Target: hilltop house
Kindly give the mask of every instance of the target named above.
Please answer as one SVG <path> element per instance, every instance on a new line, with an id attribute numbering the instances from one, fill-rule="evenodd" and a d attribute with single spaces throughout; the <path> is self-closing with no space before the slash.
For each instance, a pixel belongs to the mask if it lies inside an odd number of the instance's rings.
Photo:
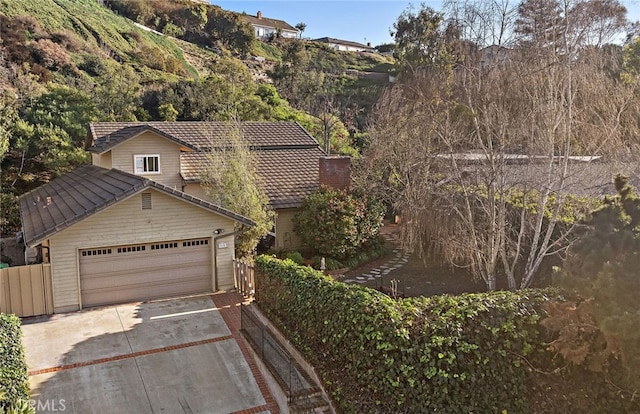
<path id="1" fill-rule="evenodd" d="M 21 196 L 20 205 L 25 245 L 41 250 L 41 260 L 51 264 L 54 312 L 74 311 L 85 307 L 233 288 L 234 227 L 254 225 L 251 220 L 207 201 L 200 183 L 200 171 L 206 161 L 206 151 L 225 147 L 230 125 L 222 122 L 172 122 L 120 123 L 91 123 L 86 147 L 92 156 L 92 164 L 81 167 Z M 239 126 L 257 160 L 257 169 L 276 214 L 275 241 L 276 248 L 293 248 L 300 242 L 293 232 L 292 217 L 305 196 L 316 190 L 321 183 L 341 187 L 349 186 L 349 159 L 344 157 L 326 157 L 316 141 L 298 123 L 276 122 L 245 122 Z"/>
<path id="2" fill-rule="evenodd" d="M 252 25 L 255 31 L 256 38 L 263 40 L 275 36 L 279 33 L 284 38 L 298 38 L 300 31 L 286 22 L 281 20 L 263 17 L 262 12 L 258 11 L 255 17 L 253 16 L 244 14 L 240 16 L 242 20 Z"/>
<path id="3" fill-rule="evenodd" d="M 373 52 L 376 50 L 369 44 L 365 45 L 360 43 L 351 41 L 343 40 L 327 37 L 321 37 L 323 38 L 314 39 L 313 41 L 327 44 L 330 47 L 336 50 L 341 51 L 367 52 Z"/>

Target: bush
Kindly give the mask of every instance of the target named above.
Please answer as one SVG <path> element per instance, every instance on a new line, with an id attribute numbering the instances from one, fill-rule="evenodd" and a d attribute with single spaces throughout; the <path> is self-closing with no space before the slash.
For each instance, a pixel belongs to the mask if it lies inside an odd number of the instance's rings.
<path id="1" fill-rule="evenodd" d="M 337 282 L 312 269 L 260 255 L 256 260 L 257 278 L 256 304 L 285 334 L 315 367 L 340 413 L 418 413 L 435 412 L 458 413 L 481 412 L 493 413 L 604 412 L 638 412 L 638 402 L 622 401 L 600 377 L 564 367 L 567 362 L 547 351 L 546 345 L 549 341 L 539 323 L 545 305 L 552 299 L 561 299 L 556 290 L 524 290 L 517 292 L 502 291 L 454 296 L 447 295 L 397 300 L 365 287 Z"/>
<path id="2" fill-rule="evenodd" d="M 304 263 L 304 258 L 299 252 L 295 251 L 294 252 L 290 252 L 285 255 L 285 258 L 290 260 L 299 265 L 303 265 Z"/>
<path id="3" fill-rule="evenodd" d="M 319 254 L 340 260 L 354 255 L 368 242 L 377 237 L 382 222 L 384 209 L 381 203 L 364 195 L 352 194 L 345 191 L 323 187 L 317 192 L 307 197 L 304 201 L 301 209 L 294 218 L 294 229 L 300 236 L 304 246 Z"/>
<path id="4" fill-rule="evenodd" d="M 24 402 L 29 400 L 29 391 L 27 369 L 22 341 L 20 325 L 20 320 L 17 316 L 0 313 L 0 360 L 2 363 L 0 366 L 0 412 L 9 411 L 9 407 L 15 407 Z"/>
<path id="5" fill-rule="evenodd" d="M 524 357 L 530 358 L 544 348 L 538 337 L 538 306 L 547 300 L 548 293 L 531 291 L 463 295 L 458 297 L 444 296 L 396 301 L 370 289 L 335 282 L 310 269 L 261 255 L 256 261 L 259 277 L 256 300 L 261 309 L 284 331 L 319 371 L 340 412 L 398 412 L 399 408 L 404 412 L 478 412 L 525 411 L 527 404 L 524 391 L 526 372 L 521 366 Z"/>
<path id="6" fill-rule="evenodd" d="M 0 228 L 2 231 L 2 236 L 10 235 L 14 235 L 21 229 L 21 224 L 19 206 L 17 197 L 12 192 L 0 192 Z"/>

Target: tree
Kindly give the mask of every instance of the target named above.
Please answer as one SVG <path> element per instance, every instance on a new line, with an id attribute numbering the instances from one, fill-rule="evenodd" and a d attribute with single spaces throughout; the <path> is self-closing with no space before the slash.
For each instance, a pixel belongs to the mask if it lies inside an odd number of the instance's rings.
<path id="1" fill-rule="evenodd" d="M 358 179 L 359 184 L 383 194 L 404 217 L 404 243 L 418 252 L 435 255 L 449 264 L 468 268 L 474 276 L 485 281 L 488 289 L 495 289 L 501 276 L 510 289 L 530 287 L 546 258 L 565 252 L 573 238 L 577 217 L 590 206 L 571 196 L 576 189 L 570 183 L 580 179 L 585 167 L 573 162 L 574 155 L 602 155 L 617 152 L 626 132 L 619 119 L 629 110 L 633 94 L 625 84 L 616 80 L 588 59 L 579 59 L 578 52 L 565 43 L 560 52 L 552 47 L 547 59 L 534 58 L 530 49 L 521 48 L 504 51 L 498 57 L 480 53 L 457 64 L 455 69 L 434 66 L 402 81 L 385 94 L 377 109 L 377 118 L 368 132 L 372 142 L 364 155 Z M 572 21 L 565 18 L 563 30 L 569 32 Z M 505 27 L 504 33 L 513 33 L 512 29 Z M 498 21 L 489 15 L 485 20 Z"/>
<path id="2" fill-rule="evenodd" d="M 453 65 L 459 58 L 455 45 L 459 34 L 455 25 L 445 25 L 444 14 L 422 4 L 421 8 L 415 12 L 412 5 L 404 11 L 393 25 L 393 29 L 390 33 L 395 42 L 394 56 L 398 59 L 400 66 L 404 72 L 413 72 L 421 68 L 430 67 L 445 67 Z"/>
<path id="3" fill-rule="evenodd" d="M 100 112 L 100 119 L 107 121 L 135 121 L 139 115 L 139 111 L 141 106 L 141 86 L 139 82 L 139 78 L 130 66 L 125 66 L 119 67 L 111 66 L 104 75 L 98 77 L 94 92 L 96 106 Z"/>
<path id="4" fill-rule="evenodd" d="M 18 118 L 17 106 L 15 100 L 8 93 L 4 93 L 0 98 L 0 163 L 9 148 L 9 144 L 13 126 Z"/>
<path id="5" fill-rule="evenodd" d="M 270 232 L 273 227 L 274 214 L 271 208 L 261 180 L 256 171 L 256 159 L 252 154 L 244 138 L 241 125 L 236 122 L 231 124 L 226 132 L 221 136 L 209 134 L 211 142 L 206 164 L 202 176 L 202 185 L 208 198 L 215 204 L 253 220 L 257 224 L 247 230 L 241 226 L 235 229 L 239 232 L 236 241 L 236 250 L 239 257 L 244 258 L 250 258 L 253 254 L 259 240 Z"/>
<path id="6" fill-rule="evenodd" d="M 301 22 L 300 22 L 296 24 L 295 27 L 300 33 L 300 38 L 302 38 L 302 35 L 305 30 L 307 26 L 305 23 Z"/>
<path id="7" fill-rule="evenodd" d="M 341 260 L 355 255 L 363 246 L 373 242 L 378 235 L 384 214 L 384 206 L 373 198 L 363 194 L 351 194 L 343 190 L 339 190 L 323 187 L 317 192 L 306 197 L 300 210 L 294 217 L 294 229 L 300 236 L 304 246 L 317 253 Z"/>

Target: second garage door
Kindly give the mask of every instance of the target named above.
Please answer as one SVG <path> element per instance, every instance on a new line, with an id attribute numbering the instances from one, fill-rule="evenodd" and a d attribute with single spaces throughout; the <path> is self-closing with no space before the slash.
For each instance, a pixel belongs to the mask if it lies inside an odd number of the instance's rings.
<path id="1" fill-rule="evenodd" d="M 79 250 L 81 294 L 83 307 L 111 304 L 198 293 L 212 292 L 212 259 L 210 239 L 183 240 Z"/>

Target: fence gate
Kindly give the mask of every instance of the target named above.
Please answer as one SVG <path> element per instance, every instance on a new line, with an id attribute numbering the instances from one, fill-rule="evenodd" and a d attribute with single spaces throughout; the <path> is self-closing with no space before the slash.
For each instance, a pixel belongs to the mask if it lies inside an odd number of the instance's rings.
<path id="1" fill-rule="evenodd" d="M 11 267 L 0 269 L 0 312 L 7 313 L 13 313 L 20 317 L 25 317 L 49 314 L 53 314 L 53 304 L 51 270 L 51 264 L 37 264 L 33 265 Z"/>
<path id="2" fill-rule="evenodd" d="M 254 268 L 251 264 L 238 260 L 234 259 L 234 271 L 235 285 L 239 292 L 242 293 L 245 298 L 249 297 L 253 297 L 255 293 L 255 277 Z"/>

